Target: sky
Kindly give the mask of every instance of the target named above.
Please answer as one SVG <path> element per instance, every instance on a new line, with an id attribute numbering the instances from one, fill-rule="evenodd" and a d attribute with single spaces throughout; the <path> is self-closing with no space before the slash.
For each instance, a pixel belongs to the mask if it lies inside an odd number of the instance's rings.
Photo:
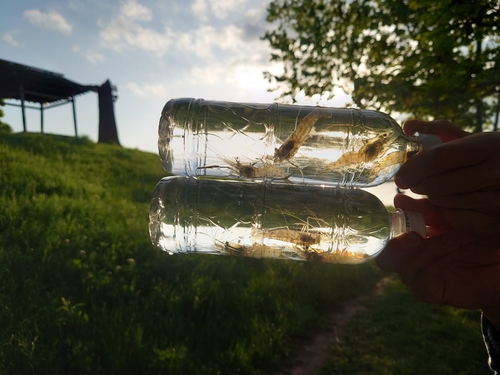
<path id="1" fill-rule="evenodd" d="M 187 97 L 244 102 L 272 103 L 279 97 L 280 91 L 268 92 L 273 86 L 264 77 L 264 70 L 279 74 L 282 65 L 270 61 L 271 49 L 261 37 L 274 26 L 265 21 L 269 0 L 23 0 L 10 2 L 0 12 L 0 59 L 6 60 L 62 74 L 68 79 L 84 85 L 100 85 L 109 79 L 117 89 L 118 98 L 114 105 L 120 143 L 125 147 L 157 153 L 158 123 L 162 108 L 167 101 L 174 98 Z M 98 141 L 98 93 L 90 92 L 75 97 L 78 135 Z M 72 106 L 68 104 L 44 111 L 44 132 L 53 134 L 74 135 Z M 297 97 L 299 104 L 341 107 L 350 99 L 340 90 L 333 99 Z M 4 119 L 17 133 L 23 130 L 21 111 L 18 107 L 4 106 Z M 38 110 L 27 109 L 27 131 L 40 132 L 40 114 Z M 390 203 L 392 199 L 383 194 L 384 200 Z M 387 186 L 390 196 L 395 189 Z"/>
<path id="2" fill-rule="evenodd" d="M 120 143 L 125 147 L 157 153 L 157 129 L 159 116 L 165 103 L 172 98 L 187 97 L 244 102 L 274 102 L 280 92 L 269 92 L 271 85 L 263 76 L 263 71 L 280 72 L 280 65 L 270 62 L 271 51 L 266 41 L 260 39 L 272 25 L 266 22 L 266 10 L 270 0 L 128 0 L 118 1 L 104 0 L 32 1 L 11 1 L 3 7 L 0 16 L 0 58 L 6 60 L 62 74 L 68 79 L 81 84 L 100 85 L 108 79 L 117 87 L 118 98 L 114 105 Z M 78 135 L 85 135 L 96 141 L 98 136 L 98 118 L 97 93 L 90 92 L 76 97 Z M 44 111 L 44 128 L 47 133 L 74 135 L 74 130 L 71 104 Z M 16 132 L 23 129 L 20 108 L 5 105 L 5 120 Z M 39 111 L 27 109 L 27 131 L 40 131 Z M 342 106 L 347 100 L 345 95 L 340 95 L 335 100 L 319 104 Z M 303 103 L 315 105 L 317 102 L 303 99 Z"/>

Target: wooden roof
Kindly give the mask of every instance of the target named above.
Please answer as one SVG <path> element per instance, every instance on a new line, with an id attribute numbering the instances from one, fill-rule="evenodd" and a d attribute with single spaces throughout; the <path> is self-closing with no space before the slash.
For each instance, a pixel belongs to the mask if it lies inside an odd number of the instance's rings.
<path id="1" fill-rule="evenodd" d="M 77 95 L 85 93 L 89 91 L 97 91 L 98 86 L 92 85 L 82 85 L 67 79 L 61 74 L 3 60 L 0 59 L 0 99 L 13 99 L 22 100 L 23 94 L 25 101 L 40 103 L 55 103 L 61 101 L 65 101 Z"/>

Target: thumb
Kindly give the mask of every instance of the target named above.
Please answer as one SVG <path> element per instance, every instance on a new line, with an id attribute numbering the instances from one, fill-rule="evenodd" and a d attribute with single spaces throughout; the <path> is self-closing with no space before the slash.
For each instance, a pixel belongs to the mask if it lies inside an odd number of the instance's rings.
<path id="1" fill-rule="evenodd" d="M 391 272 L 398 272 L 403 265 L 414 256 L 414 254 L 422 249 L 424 245 L 423 239 L 417 232 L 406 232 L 397 237 L 394 238 L 389 241 L 384 249 L 376 256 L 375 261 L 378 267 L 384 271 Z"/>
<path id="2" fill-rule="evenodd" d="M 443 143 L 469 135 L 469 133 L 464 131 L 456 126 L 454 124 L 447 120 L 424 121 L 418 120 L 407 120 L 404 124 L 403 129 L 406 135 L 412 135 L 417 132 L 422 133 L 438 135 Z"/>

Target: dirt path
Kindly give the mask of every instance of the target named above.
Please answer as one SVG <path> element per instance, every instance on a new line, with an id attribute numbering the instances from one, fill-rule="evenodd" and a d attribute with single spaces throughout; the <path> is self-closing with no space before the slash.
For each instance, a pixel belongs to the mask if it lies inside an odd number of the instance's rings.
<path id="1" fill-rule="evenodd" d="M 373 296 L 381 294 L 385 286 L 393 277 L 389 276 L 380 280 L 374 289 L 369 293 L 362 295 L 344 303 L 340 311 L 332 313 L 328 318 L 328 328 L 316 335 L 297 350 L 296 361 L 297 365 L 281 372 L 276 375 L 313 375 L 317 370 L 326 360 L 328 348 L 332 345 L 339 342 L 343 332 L 344 327 L 349 323 L 356 313 L 365 310 L 365 302 Z"/>

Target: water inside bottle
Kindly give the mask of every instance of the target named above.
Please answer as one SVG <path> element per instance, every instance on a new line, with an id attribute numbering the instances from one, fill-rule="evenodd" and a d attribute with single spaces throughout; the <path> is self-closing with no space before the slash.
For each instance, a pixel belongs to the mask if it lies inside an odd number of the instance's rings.
<path id="1" fill-rule="evenodd" d="M 223 254 L 262 258 L 282 258 L 286 259 L 320 261 L 335 263 L 358 263 L 370 258 L 383 248 L 390 235 L 390 221 L 389 214 L 381 202 L 370 194 L 360 190 L 313 186 L 302 188 L 285 184 L 258 184 L 199 180 L 192 186 L 170 186 L 170 191 L 157 194 L 152 209 L 150 229 L 153 242 L 170 253 L 190 253 Z"/>
<path id="2" fill-rule="evenodd" d="M 295 106 L 257 105 L 206 101 L 200 108 L 200 113 L 190 116 L 188 124 L 185 113 L 167 112 L 162 118 L 163 124 L 159 128 L 169 128 L 168 142 L 160 141 L 160 154 L 168 154 L 172 157 L 162 157 L 165 169 L 173 174 L 238 178 L 285 180 L 296 183 L 362 186 L 375 186 L 389 178 L 396 172 L 404 159 L 406 142 L 398 124 L 388 116 L 378 112 L 349 109 L 338 109 L 315 107 L 302 107 L 298 112 Z"/>

